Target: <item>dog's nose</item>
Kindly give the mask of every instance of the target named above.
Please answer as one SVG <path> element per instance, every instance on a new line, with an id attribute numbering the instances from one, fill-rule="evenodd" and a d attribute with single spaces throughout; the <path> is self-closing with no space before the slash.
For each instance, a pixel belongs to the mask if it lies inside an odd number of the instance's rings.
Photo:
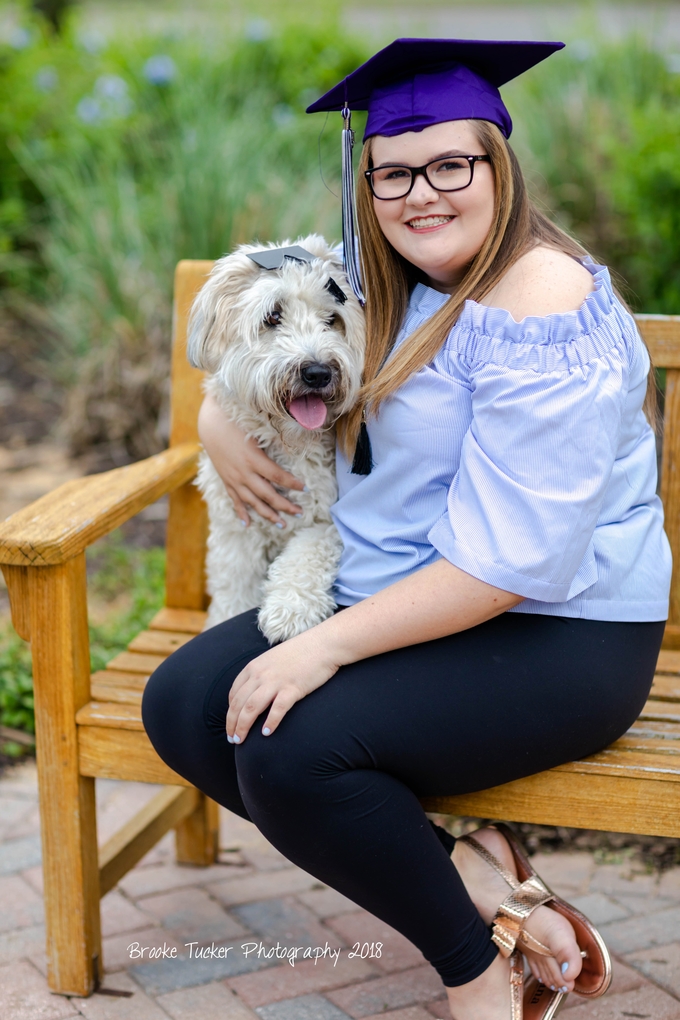
<path id="1" fill-rule="evenodd" d="M 317 363 L 313 363 L 304 367 L 301 371 L 301 377 L 305 384 L 314 389 L 322 389 L 330 384 L 332 377 L 332 371 L 330 367 L 326 365 Z"/>

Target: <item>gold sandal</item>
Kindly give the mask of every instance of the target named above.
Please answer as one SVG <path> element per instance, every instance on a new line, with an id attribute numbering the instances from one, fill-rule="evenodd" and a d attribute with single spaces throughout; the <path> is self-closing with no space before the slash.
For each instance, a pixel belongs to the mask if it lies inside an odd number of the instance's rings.
<path id="1" fill-rule="evenodd" d="M 523 998 L 523 1020 L 552 1020 L 557 1014 L 565 1003 L 568 994 L 558 991 L 554 991 L 543 984 L 532 976 L 526 983 Z"/>
<path id="2" fill-rule="evenodd" d="M 566 994 L 561 992 L 549 989 L 532 977 L 525 985 L 524 980 L 524 961 L 522 955 L 519 951 L 514 951 L 510 957 L 511 1009 L 511 1020 L 553 1020 L 566 1001 Z"/>
<path id="3" fill-rule="evenodd" d="M 590 921 L 575 908 L 552 893 L 535 871 L 515 835 L 506 825 L 500 823 L 494 826 L 505 838 L 513 854 L 519 878 L 507 870 L 498 859 L 471 835 L 459 837 L 504 878 L 513 891 L 499 906 L 492 924 L 492 939 L 503 956 L 509 957 L 518 945 L 543 956 L 552 956 L 551 951 L 526 931 L 524 925 L 535 908 L 550 902 L 550 907 L 568 919 L 574 928 L 576 936 L 584 961 L 582 970 L 575 982 L 574 991 L 581 996 L 596 998 L 605 993 L 612 980 L 611 958 L 602 938 Z"/>

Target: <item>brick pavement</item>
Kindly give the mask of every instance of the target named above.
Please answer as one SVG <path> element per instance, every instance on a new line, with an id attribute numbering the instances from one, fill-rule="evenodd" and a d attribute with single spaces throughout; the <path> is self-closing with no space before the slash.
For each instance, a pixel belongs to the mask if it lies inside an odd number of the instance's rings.
<path id="1" fill-rule="evenodd" d="M 223 1020 L 430 1020 L 448 1017 L 443 986 L 419 953 L 404 937 L 285 860 L 250 824 L 222 812 L 220 863 L 205 869 L 176 866 L 170 833 L 102 900 L 104 989 L 128 995 L 96 994 L 86 1000 L 51 995 L 46 985 L 39 829 L 35 767 L 30 761 L 0 776 L 0 1020 Z M 644 873 L 627 859 L 598 866 L 590 853 L 534 856 L 535 866 L 548 883 L 596 921 L 615 955 L 615 979 L 608 995 L 592 1003 L 570 995 L 563 1014 L 567 1020 L 680 1020 L 680 867 L 660 877 Z M 98 781 L 100 836 L 105 839 L 155 792 L 154 786 Z M 277 945 L 328 949 L 333 951 L 321 960 L 277 958 L 271 951 Z M 349 959 L 355 943 L 384 943 L 381 956 Z M 176 958 L 154 959 L 154 950 L 176 951 Z"/>

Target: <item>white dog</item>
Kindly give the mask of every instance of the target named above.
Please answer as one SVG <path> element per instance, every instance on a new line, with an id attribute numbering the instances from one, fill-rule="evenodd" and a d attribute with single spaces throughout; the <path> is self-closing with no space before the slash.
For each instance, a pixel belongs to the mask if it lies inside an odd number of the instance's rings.
<path id="1" fill-rule="evenodd" d="M 326 619 L 336 607 L 331 592 L 342 546 L 328 509 L 337 497 L 334 464 L 334 422 L 353 405 L 361 380 L 365 340 L 363 312 L 346 279 L 339 260 L 322 237 L 312 235 L 299 240 L 298 245 L 243 246 L 218 261 L 193 306 L 189 331 L 188 360 L 208 373 L 205 388 L 237 424 L 279 465 L 305 482 L 307 492 L 293 494 L 303 511 L 299 518 L 287 516 L 284 530 L 254 514 L 250 527 L 244 529 L 219 476 L 205 453 L 201 457 L 197 483 L 207 502 L 210 520 L 207 560 L 208 591 L 212 597 L 207 628 L 259 605 L 258 625 L 270 642 L 283 641 Z"/>

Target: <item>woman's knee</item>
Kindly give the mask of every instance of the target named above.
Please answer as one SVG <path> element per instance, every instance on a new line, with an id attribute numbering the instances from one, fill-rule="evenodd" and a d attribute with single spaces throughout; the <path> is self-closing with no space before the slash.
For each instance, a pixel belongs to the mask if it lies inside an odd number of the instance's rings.
<path id="1" fill-rule="evenodd" d="M 332 733 L 325 732 L 321 726 L 311 724 L 304 703 L 297 703 L 275 732 L 266 738 L 261 732 L 266 712 L 256 721 L 245 741 L 235 749 L 240 788 L 245 801 L 262 810 L 277 812 L 289 812 L 301 807 L 308 811 L 316 802 L 320 807 L 332 800 L 328 784 L 353 767 L 347 755 L 338 749 Z"/>
<path id="2" fill-rule="evenodd" d="M 195 701 L 186 690 L 192 686 L 190 678 L 172 662 L 172 656 L 155 670 L 148 680 L 143 694 L 141 710 L 143 724 L 148 737 L 161 758 L 168 762 L 168 755 L 184 743 L 183 737 L 188 729 L 194 728 L 197 722 Z"/>

